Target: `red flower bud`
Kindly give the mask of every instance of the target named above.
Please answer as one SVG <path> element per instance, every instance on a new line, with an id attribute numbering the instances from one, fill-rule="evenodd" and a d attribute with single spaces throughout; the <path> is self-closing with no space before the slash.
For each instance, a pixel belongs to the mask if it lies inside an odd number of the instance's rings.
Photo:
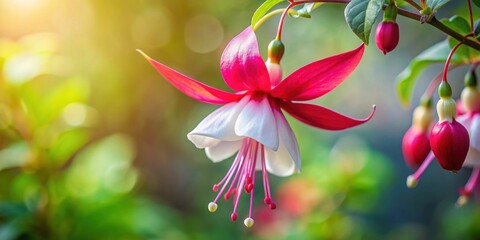
<path id="1" fill-rule="evenodd" d="M 415 127 L 412 127 L 405 133 L 402 144 L 402 149 L 406 163 L 412 168 L 418 168 L 423 162 L 426 158 L 430 151 L 430 144 L 427 132 L 423 132 Z"/>
<path id="2" fill-rule="evenodd" d="M 430 137 L 430 145 L 435 156 L 442 167 L 447 170 L 454 171 L 460 170 L 466 158 L 469 147 L 469 136 L 467 131 L 464 126 L 453 119 L 452 122 L 446 121 L 436 123 L 432 129 Z"/>
<path id="3" fill-rule="evenodd" d="M 378 48 L 385 54 L 395 49 L 399 41 L 399 28 L 397 23 L 396 22 L 388 21 L 384 21 L 380 23 L 379 23 L 376 30 L 376 43 Z"/>

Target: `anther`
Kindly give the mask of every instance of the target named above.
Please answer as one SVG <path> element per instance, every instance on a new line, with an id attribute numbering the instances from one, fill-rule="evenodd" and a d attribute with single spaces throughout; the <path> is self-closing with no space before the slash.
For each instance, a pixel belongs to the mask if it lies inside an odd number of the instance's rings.
<path id="1" fill-rule="evenodd" d="M 461 195 L 457 200 L 456 205 L 458 207 L 462 207 L 466 205 L 467 204 L 469 200 L 469 196 L 465 195 Z"/>
<path id="2" fill-rule="evenodd" d="M 218 184 L 214 184 L 212 189 L 213 189 L 214 192 L 216 192 L 220 189 L 219 188 Z"/>
<path id="3" fill-rule="evenodd" d="M 408 188 L 415 188 L 417 186 L 418 182 L 417 178 L 416 180 L 414 176 L 411 175 L 407 177 L 407 179 L 406 184 Z"/>
<path id="4" fill-rule="evenodd" d="M 229 190 L 228 192 L 224 194 L 224 199 L 228 201 L 230 199 L 230 195 L 231 193 Z"/>
<path id="5" fill-rule="evenodd" d="M 212 202 L 211 201 L 208 205 L 208 210 L 213 213 L 214 212 L 217 210 L 218 206 L 216 203 Z"/>
<path id="6" fill-rule="evenodd" d="M 237 214 L 236 213 L 232 213 L 231 215 L 231 219 L 234 223 L 237 219 Z"/>
<path id="7" fill-rule="evenodd" d="M 244 221 L 245 226 L 249 228 L 253 226 L 254 225 L 254 221 L 253 219 L 249 217 L 248 219 L 247 217 Z"/>
<path id="8" fill-rule="evenodd" d="M 271 198 L 267 197 L 264 198 L 264 202 L 267 206 L 268 205 L 271 203 Z"/>
<path id="9" fill-rule="evenodd" d="M 273 202 L 272 201 L 269 205 L 270 209 L 272 210 L 276 209 L 276 204 Z"/>
<path id="10" fill-rule="evenodd" d="M 245 185 L 245 190 L 247 193 L 251 193 L 252 189 L 253 191 L 254 185 L 251 183 Z"/>

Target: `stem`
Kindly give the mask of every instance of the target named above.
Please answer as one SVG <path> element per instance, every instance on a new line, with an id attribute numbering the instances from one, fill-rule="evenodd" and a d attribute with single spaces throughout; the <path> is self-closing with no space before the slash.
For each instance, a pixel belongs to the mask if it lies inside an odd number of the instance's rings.
<path id="1" fill-rule="evenodd" d="M 431 25 L 450 36 L 463 43 L 475 49 L 480 51 L 480 43 L 468 38 L 469 36 L 470 35 L 464 36 L 448 27 L 439 21 L 434 17 L 433 17 L 425 22 Z M 406 10 L 398 8 L 398 14 L 411 19 L 419 21 L 421 20 L 422 16 L 415 13 L 410 12 Z"/>
<path id="2" fill-rule="evenodd" d="M 450 61 L 454 53 L 458 48 L 459 47 L 464 43 L 460 42 L 454 46 L 450 52 L 445 63 L 445 64 L 443 72 L 443 76 L 442 81 L 444 82 L 448 82 L 447 80 L 448 66 L 449 68 Z"/>
<path id="3" fill-rule="evenodd" d="M 276 39 L 279 40 L 281 40 L 283 26 L 286 15 L 290 9 L 291 8 L 297 5 L 303 4 L 306 3 L 323 2 L 326 3 L 348 3 L 351 1 L 349 0 L 314 0 L 292 1 L 289 0 L 290 3 L 287 8 L 286 7 L 280 19 L 279 25 L 278 26 Z"/>
<path id="4" fill-rule="evenodd" d="M 472 11 L 471 0 L 467 0 L 468 4 L 469 15 L 470 19 L 471 33 L 474 33 L 474 28 L 473 15 Z"/>
<path id="5" fill-rule="evenodd" d="M 417 4 L 417 3 L 412 0 L 405 0 L 405 2 L 406 2 L 419 11 L 423 10 L 422 9 L 422 7 Z"/>
<path id="6" fill-rule="evenodd" d="M 280 18 L 279 24 L 278 26 L 276 39 L 279 40 L 281 40 L 282 31 L 284 23 L 285 18 L 288 12 L 293 6 L 298 5 L 298 3 L 291 2 L 289 6 L 284 10 Z"/>
<path id="7" fill-rule="evenodd" d="M 434 16 L 424 22 L 427 23 L 438 29 L 448 35 L 463 43 L 468 46 L 480 51 L 480 43 L 469 38 L 471 35 L 464 36 L 461 34 L 448 27 L 439 21 L 438 21 Z M 414 13 L 404 9 L 398 8 L 398 14 L 403 16 L 415 20 L 420 21 L 425 17 L 421 15 Z M 318 2 L 331 3 L 337 3 L 348 4 L 351 0 L 304 0 L 302 1 L 297 1 L 291 4 L 299 5 L 297 4 L 308 3 Z M 388 7 L 385 4 L 383 8 Z"/>
<path id="8" fill-rule="evenodd" d="M 285 8 L 281 8 L 283 9 L 278 9 L 271 12 L 270 12 L 264 16 L 253 26 L 253 30 L 255 31 L 267 20 L 272 17 L 276 15 L 284 12 L 285 10 Z M 298 14 L 298 12 L 290 8 L 288 12 L 292 14 Z"/>

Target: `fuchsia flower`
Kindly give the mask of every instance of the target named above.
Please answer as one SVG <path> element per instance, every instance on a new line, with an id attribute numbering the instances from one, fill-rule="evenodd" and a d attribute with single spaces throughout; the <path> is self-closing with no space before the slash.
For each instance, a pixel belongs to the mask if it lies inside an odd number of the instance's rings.
<path id="1" fill-rule="evenodd" d="M 374 111 L 365 119 L 353 119 L 320 106 L 304 103 L 296 103 L 296 101 L 308 101 L 319 97 L 331 91 L 347 78 L 360 62 L 364 49 L 363 44 L 354 50 L 317 61 L 300 68 L 282 81 L 279 66 L 267 68 L 260 55 L 257 40 L 252 28 L 248 27 L 228 44 L 221 57 L 221 72 L 226 83 L 235 93 L 226 92 L 206 85 L 188 77 L 144 55 L 162 76 L 174 86 L 187 95 L 201 102 L 224 105 L 209 115 L 193 130 L 188 135 L 188 139 L 194 143 L 196 147 L 205 149 L 207 156 L 214 162 L 219 162 L 237 153 L 232 165 L 223 179 L 212 187 L 218 194 L 208 207 L 211 212 L 216 211 L 219 198 L 223 195 L 226 200 L 233 196 L 233 212 L 230 217 L 234 222 L 237 218 L 237 208 L 243 190 L 250 195 L 250 212 L 245 221 L 246 226 L 251 227 L 254 222 L 252 218 L 252 207 L 257 170 L 261 171 L 265 197 L 264 202 L 272 209 L 276 208 L 271 194 L 267 172 L 280 176 L 287 176 L 300 171 L 300 159 L 298 145 L 294 134 L 280 108 L 297 119 L 312 126 L 329 130 L 341 130 L 362 124 L 371 118 Z"/>
<path id="2" fill-rule="evenodd" d="M 430 152 L 431 149 L 430 144 L 429 136 L 430 128 L 433 118 L 431 108 L 431 100 L 426 101 L 416 108 L 413 114 L 412 127 L 408 129 L 404 136 L 402 143 L 402 149 L 406 163 L 412 168 L 418 168 L 424 161 Z"/>
<path id="3" fill-rule="evenodd" d="M 376 31 L 376 41 L 377 47 L 381 50 L 383 54 L 387 54 L 395 49 L 399 42 L 399 28 L 397 23 L 396 22 L 388 21 L 384 21 L 379 24 L 378 25 Z"/>
<path id="4" fill-rule="evenodd" d="M 473 74 L 473 80 L 469 81 L 466 81 L 467 85 L 462 92 L 461 98 L 462 108 L 465 112 L 458 117 L 458 122 L 462 124 L 467 129 L 470 139 L 470 143 L 467 155 L 463 167 L 473 168 L 470 178 L 465 186 L 460 191 L 460 197 L 457 203 L 460 205 L 464 205 L 468 200 L 474 190 L 480 188 L 480 93 L 477 88 L 477 81 Z"/>
<path id="5" fill-rule="evenodd" d="M 439 91 L 440 99 L 437 104 L 437 111 L 439 118 L 438 122 L 432 128 L 430 136 L 430 143 L 432 151 L 440 164 L 444 169 L 456 172 L 461 169 L 467 155 L 469 146 L 469 135 L 465 127 L 456 121 L 456 102 L 451 98 L 452 92 L 450 85 L 445 81 L 439 85 Z"/>

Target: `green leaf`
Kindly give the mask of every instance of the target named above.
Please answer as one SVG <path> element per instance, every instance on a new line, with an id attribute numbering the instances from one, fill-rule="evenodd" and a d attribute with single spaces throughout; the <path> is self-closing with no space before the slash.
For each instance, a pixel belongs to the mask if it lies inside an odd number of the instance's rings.
<path id="1" fill-rule="evenodd" d="M 470 33 L 470 26 L 467 20 L 460 16 L 456 15 L 448 19 L 445 18 L 440 20 L 443 24 L 456 31 L 463 35 Z"/>
<path id="2" fill-rule="evenodd" d="M 306 3 L 301 8 L 297 10 L 297 14 L 291 14 L 289 13 L 290 16 L 294 18 L 301 18 L 299 17 L 307 18 L 311 18 L 311 12 L 318 7 L 324 3 Z"/>
<path id="3" fill-rule="evenodd" d="M 254 27 L 259 20 L 272 8 L 276 5 L 280 3 L 285 0 L 267 0 L 255 11 L 252 17 L 251 24 L 252 27 Z"/>
<path id="4" fill-rule="evenodd" d="M 473 0 L 473 3 L 478 7 L 480 7 L 480 0 Z"/>
<path id="5" fill-rule="evenodd" d="M 464 18 L 459 16 L 454 16 L 449 19 L 442 19 L 441 22 L 453 30 L 463 35 L 469 34 L 471 31 L 470 25 L 468 21 Z M 480 52 L 468 46 L 464 45 L 462 45 L 456 50 L 455 54 L 465 62 L 468 62 L 469 60 L 479 56 Z M 449 38 L 449 43 L 451 48 L 452 48 L 459 43 L 459 41 L 453 38 Z"/>
<path id="6" fill-rule="evenodd" d="M 427 0 L 427 6 L 431 8 L 431 9 L 435 11 L 436 10 L 437 10 L 450 1 L 451 0 Z"/>
<path id="7" fill-rule="evenodd" d="M 410 62 L 409 66 L 400 73 L 397 78 L 397 93 L 401 104 L 407 107 L 409 106 L 414 87 L 418 76 L 426 67 L 433 63 L 441 63 L 445 62 L 450 52 L 451 48 L 448 41 L 445 40 L 432 46 L 421 53 Z M 461 63 L 461 60 L 456 54 L 452 56 L 451 63 Z"/>
<path id="8" fill-rule="evenodd" d="M 368 46 L 370 33 L 373 25 L 379 13 L 383 6 L 384 0 L 353 0 L 345 7 L 345 18 L 349 26 L 356 35 Z"/>

